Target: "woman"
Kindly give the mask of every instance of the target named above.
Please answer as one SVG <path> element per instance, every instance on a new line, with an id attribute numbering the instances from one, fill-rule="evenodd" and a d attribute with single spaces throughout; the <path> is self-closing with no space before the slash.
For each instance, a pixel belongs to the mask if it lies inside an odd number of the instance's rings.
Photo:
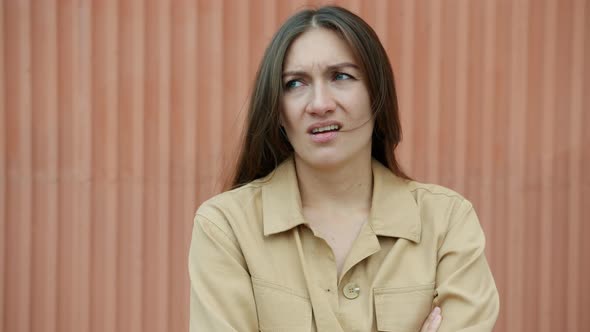
<path id="1" fill-rule="evenodd" d="M 249 108 L 246 133 L 233 184 L 235 188 L 205 202 L 197 211 L 189 257 L 189 270 L 191 281 L 191 331 L 491 331 L 498 315 L 499 303 L 496 287 L 484 255 L 484 236 L 471 204 L 457 193 L 439 186 L 422 184 L 411 180 L 400 168 L 394 152 L 402 137 L 392 70 L 386 54 L 375 33 L 362 19 L 342 8 L 324 7 L 317 10 L 304 10 L 291 17 L 277 32 L 266 51 L 258 72 Z"/>

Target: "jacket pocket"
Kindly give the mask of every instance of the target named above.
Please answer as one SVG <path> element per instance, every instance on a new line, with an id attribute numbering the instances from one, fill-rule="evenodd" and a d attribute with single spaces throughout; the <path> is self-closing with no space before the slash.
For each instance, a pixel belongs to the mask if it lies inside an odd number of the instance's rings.
<path id="1" fill-rule="evenodd" d="M 374 292 L 375 312 L 378 331 L 413 332 L 418 332 L 431 310 L 434 296 L 434 284 L 428 284 L 409 287 L 397 288 L 375 288 Z"/>
<path id="2" fill-rule="evenodd" d="M 300 294 L 286 287 L 253 277 L 252 281 L 259 322 L 259 330 L 265 332 L 273 332 L 277 331 L 286 332 L 307 332 L 312 331 L 312 310 L 310 301 L 304 294 Z"/>

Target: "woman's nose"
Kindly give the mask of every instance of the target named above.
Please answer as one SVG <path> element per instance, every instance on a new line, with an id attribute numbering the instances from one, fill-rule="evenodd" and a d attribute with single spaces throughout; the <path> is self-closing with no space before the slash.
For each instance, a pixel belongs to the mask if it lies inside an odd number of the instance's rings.
<path id="1" fill-rule="evenodd" d="M 331 92 L 327 86 L 322 84 L 319 84 L 314 87 L 313 91 L 313 95 L 309 104 L 308 105 L 308 112 L 315 115 L 319 116 L 323 116 L 334 111 L 336 108 L 336 103 L 334 97 Z"/>

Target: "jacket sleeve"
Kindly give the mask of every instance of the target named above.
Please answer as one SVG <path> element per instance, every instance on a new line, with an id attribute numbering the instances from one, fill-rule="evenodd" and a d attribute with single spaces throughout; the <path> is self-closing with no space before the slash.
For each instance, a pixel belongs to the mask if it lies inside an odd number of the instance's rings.
<path id="1" fill-rule="evenodd" d="M 471 204 L 467 201 L 463 201 L 451 217 L 447 233 L 438 251 L 438 263 L 436 280 L 437 292 L 434 303 L 441 307 L 443 320 L 438 332 L 455 331 L 492 331 L 499 313 L 499 298 L 493 277 L 484 254 L 485 238 L 476 214 Z"/>
<path id="2" fill-rule="evenodd" d="M 246 263 L 238 243 L 229 226 L 224 222 L 215 222 L 197 213 L 194 223 L 188 263 L 190 280 L 190 332 L 213 331 L 258 331 L 257 315 L 251 280 Z"/>

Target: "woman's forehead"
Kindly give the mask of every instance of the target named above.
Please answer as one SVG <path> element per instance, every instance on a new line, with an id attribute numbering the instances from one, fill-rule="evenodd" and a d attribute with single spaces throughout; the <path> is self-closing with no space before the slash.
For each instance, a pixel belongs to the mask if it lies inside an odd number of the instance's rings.
<path id="1" fill-rule="evenodd" d="M 305 32 L 293 41 L 287 52 L 283 68 L 283 72 L 292 71 L 303 71 L 323 70 L 331 66 L 343 63 L 350 63 L 359 66 L 352 50 L 346 41 L 335 32 L 327 29 L 319 28 L 315 28 Z"/>

